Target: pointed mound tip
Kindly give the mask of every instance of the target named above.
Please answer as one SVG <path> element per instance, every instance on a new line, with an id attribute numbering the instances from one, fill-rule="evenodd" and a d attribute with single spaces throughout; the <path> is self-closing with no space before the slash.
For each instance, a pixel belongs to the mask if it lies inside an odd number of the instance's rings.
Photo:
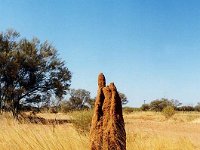
<path id="1" fill-rule="evenodd" d="M 115 85 L 113 81 L 112 83 L 110 83 L 109 87 L 112 91 L 116 91 L 117 90 Z"/>
<path id="2" fill-rule="evenodd" d="M 98 77 L 98 84 L 99 88 L 102 88 L 106 86 L 106 81 L 105 77 L 103 73 L 100 73 Z"/>

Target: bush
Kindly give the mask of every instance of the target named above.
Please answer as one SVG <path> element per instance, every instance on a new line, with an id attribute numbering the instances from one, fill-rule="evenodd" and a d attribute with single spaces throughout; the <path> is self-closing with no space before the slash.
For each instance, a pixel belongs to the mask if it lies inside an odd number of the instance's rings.
<path id="1" fill-rule="evenodd" d="M 91 110 L 83 110 L 81 111 L 74 111 L 70 113 L 70 115 L 72 118 L 72 122 L 74 126 L 77 130 L 78 131 L 82 133 L 88 133 L 90 129 L 91 125 L 92 118 L 93 114 L 93 111 Z"/>
<path id="2" fill-rule="evenodd" d="M 172 102 L 170 100 L 163 98 L 162 99 L 158 99 L 151 102 L 149 106 L 150 106 L 150 110 L 156 111 L 157 112 L 161 112 L 165 107 L 169 106 L 173 106 Z"/>
<path id="3" fill-rule="evenodd" d="M 170 106 L 166 106 L 168 107 L 165 107 L 162 111 L 163 114 L 167 119 L 173 116 L 175 113 L 174 107 Z"/>
<path id="4" fill-rule="evenodd" d="M 140 111 L 140 108 L 126 107 L 124 107 L 123 110 L 124 113 L 131 113 L 135 111 Z"/>
<path id="5" fill-rule="evenodd" d="M 195 108 L 192 106 L 180 106 L 182 107 L 178 107 L 177 110 L 178 111 L 195 111 Z"/>
<path id="6" fill-rule="evenodd" d="M 73 110 L 72 109 L 68 104 L 69 103 L 63 103 L 65 102 L 61 103 L 61 112 L 63 113 L 67 113 Z"/>
<path id="7" fill-rule="evenodd" d="M 200 113 L 200 103 L 199 103 L 194 107 L 195 111 L 199 111 Z"/>
<path id="8" fill-rule="evenodd" d="M 141 106 L 141 110 L 144 111 L 148 111 L 150 108 L 149 104 L 144 104 Z"/>

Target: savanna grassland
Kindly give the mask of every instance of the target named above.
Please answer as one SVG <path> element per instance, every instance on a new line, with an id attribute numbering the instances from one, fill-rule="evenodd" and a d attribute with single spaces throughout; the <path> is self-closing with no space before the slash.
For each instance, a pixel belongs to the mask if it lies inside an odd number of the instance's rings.
<path id="1" fill-rule="evenodd" d="M 31 149 L 38 150 L 63 150 L 61 149 L 70 150 L 88 150 L 89 148 L 88 144 L 89 138 L 87 130 L 88 128 L 86 124 L 86 132 L 80 132 L 79 128 L 82 124 L 83 127 L 90 119 L 90 113 L 84 111 L 82 112 L 78 112 L 66 114 L 62 114 L 60 113 L 56 114 L 44 113 L 37 114 L 37 115 L 47 119 L 66 120 L 75 119 L 77 116 L 82 119 L 80 123 L 76 126 L 72 122 L 64 123 L 59 125 L 51 124 L 36 124 L 24 122 L 25 123 L 20 123 L 17 121 L 12 119 L 12 116 L 9 114 L 0 115 L 0 150 L 27 150 Z M 151 112 L 131 112 L 133 113 L 124 114 L 125 123 L 126 127 L 127 141 L 127 149 L 130 150 L 196 150 L 200 149 L 200 113 L 192 112 L 177 112 L 174 116 L 169 119 L 165 119 L 165 118 L 161 113 Z"/>

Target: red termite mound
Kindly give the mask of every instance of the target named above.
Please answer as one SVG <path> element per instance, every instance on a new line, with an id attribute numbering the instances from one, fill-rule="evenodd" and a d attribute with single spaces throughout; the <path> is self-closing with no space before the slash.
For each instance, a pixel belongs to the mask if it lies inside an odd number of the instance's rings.
<path id="1" fill-rule="evenodd" d="M 103 74 L 101 72 L 98 77 L 98 91 L 95 104 L 94 113 L 92 120 L 92 123 L 90 133 L 90 149 L 93 150 L 126 150 L 126 135 L 123 116 L 122 111 L 122 107 L 121 100 L 118 93 L 114 83 L 110 83 L 110 85 L 106 86 L 106 80 Z"/>

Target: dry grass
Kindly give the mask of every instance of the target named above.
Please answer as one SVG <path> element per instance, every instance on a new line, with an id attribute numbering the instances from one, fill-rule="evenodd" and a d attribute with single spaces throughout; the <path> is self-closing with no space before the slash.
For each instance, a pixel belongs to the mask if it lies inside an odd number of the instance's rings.
<path id="1" fill-rule="evenodd" d="M 135 112 L 125 116 L 126 125 L 127 139 L 127 149 L 142 150 L 179 150 L 191 150 L 200 149 L 200 124 L 195 121 L 200 119 L 200 113 L 188 113 L 190 112 L 184 113 L 180 112 L 176 114 L 170 119 L 166 119 L 161 113 L 153 112 Z"/>
<path id="2" fill-rule="evenodd" d="M 124 116 L 126 125 L 127 139 L 127 149 L 130 150 L 191 150 L 200 149 L 200 113 L 177 113 L 171 118 L 167 120 L 165 118 L 161 113 L 149 112 L 133 112 Z M 14 120 L 7 114 L 7 115 L 0 116 L 0 150 L 27 150 L 31 149 L 38 150 L 63 150 L 61 149 L 70 150 L 88 150 L 88 135 L 79 134 L 75 129 L 72 124 L 52 125 L 28 124 L 20 124 Z M 50 119 L 54 119 L 55 117 L 58 119 L 66 119 L 70 118 L 69 115 L 59 114 L 44 114 L 40 114 L 40 116 Z"/>
<path id="3" fill-rule="evenodd" d="M 79 135 L 76 131 L 71 124 L 57 125 L 56 126 L 50 125 L 28 124 L 18 124 L 18 122 L 14 120 L 7 117 L 6 118 L 2 118 L 0 122 L 0 149 L 3 150 L 65 150 L 73 150 L 71 149 L 78 150 L 83 149 L 83 150 L 88 148 L 88 136 Z"/>

